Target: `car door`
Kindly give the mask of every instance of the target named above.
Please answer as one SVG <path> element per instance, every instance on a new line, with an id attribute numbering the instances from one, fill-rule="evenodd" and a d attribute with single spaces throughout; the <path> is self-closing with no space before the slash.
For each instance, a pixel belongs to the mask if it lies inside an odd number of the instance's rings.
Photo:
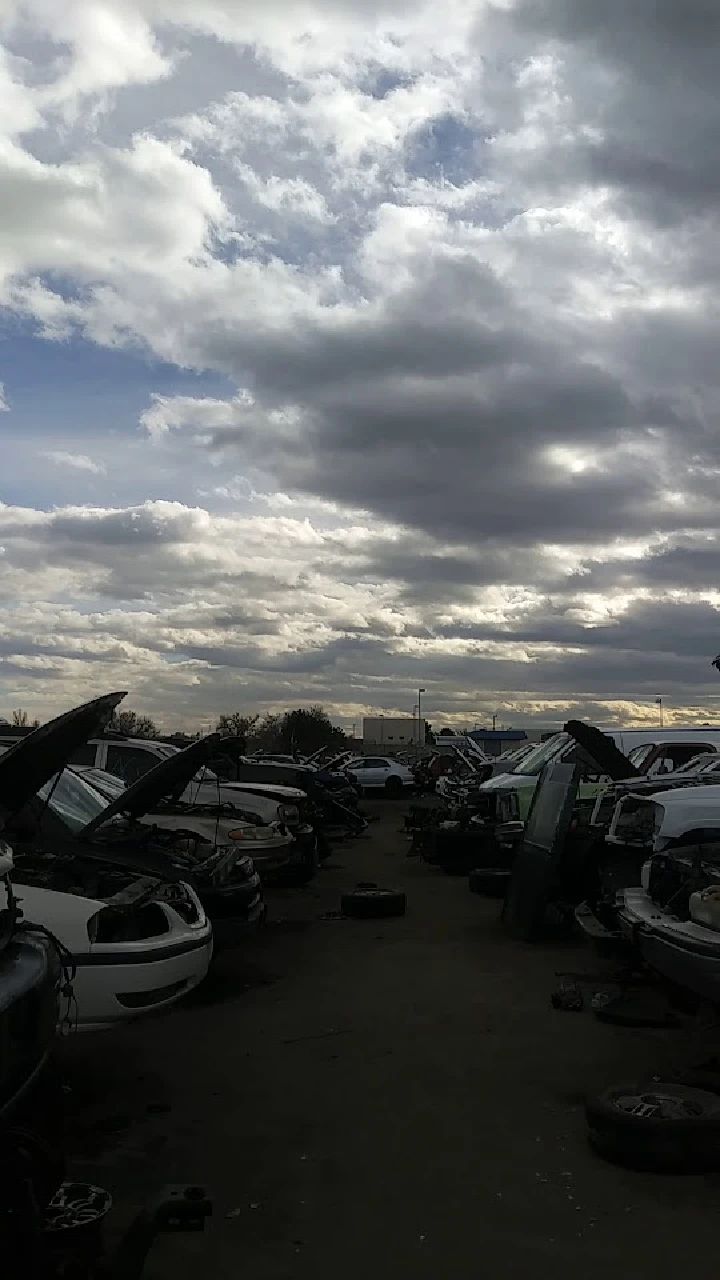
<path id="1" fill-rule="evenodd" d="M 365 768 L 362 774 L 362 785 L 372 787 L 383 787 L 391 772 L 390 762 L 384 758 L 366 758 L 365 763 Z"/>

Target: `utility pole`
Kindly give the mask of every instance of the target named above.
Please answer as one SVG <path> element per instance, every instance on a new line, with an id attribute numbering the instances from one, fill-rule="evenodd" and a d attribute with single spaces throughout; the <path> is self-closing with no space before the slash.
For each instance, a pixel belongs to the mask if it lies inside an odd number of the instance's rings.
<path id="1" fill-rule="evenodd" d="M 664 727 L 664 720 L 663 701 L 662 696 L 656 696 L 656 704 L 659 709 L 659 727 L 662 728 Z"/>
<path id="2" fill-rule="evenodd" d="M 492 719 L 492 727 L 494 733 L 496 729 L 497 714 L 493 714 Z"/>

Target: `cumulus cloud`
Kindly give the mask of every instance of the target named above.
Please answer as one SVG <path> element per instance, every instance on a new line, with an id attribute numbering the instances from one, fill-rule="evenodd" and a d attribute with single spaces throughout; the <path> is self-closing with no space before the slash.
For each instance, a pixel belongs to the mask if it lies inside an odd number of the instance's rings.
<path id="1" fill-rule="evenodd" d="M 562 719 L 563 701 L 625 717 L 661 690 L 704 715 L 713 688 L 706 666 L 717 647 L 718 368 L 716 79 L 720 17 L 704 0 L 597 4 L 590 0 L 448 0 L 439 23 L 435 5 L 398 0 L 41 0 L 7 1 L 0 9 L 0 172 L 0 303 L 44 340 L 97 344 L 190 373 L 214 373 L 218 390 L 200 395 L 160 380 L 138 415 L 138 439 L 155 461 L 175 455 L 203 464 L 199 506 L 161 501 L 149 490 L 134 507 L 114 500 L 115 472 L 54 438 L 46 459 L 93 475 L 95 507 L 43 510 L 31 501 L 0 509 L 0 579 L 15 599 L 66 601 L 53 634 L 61 651 L 47 652 L 27 616 L 12 614 L 6 660 L 29 681 L 127 659 L 140 673 L 156 710 L 186 679 L 199 714 L 242 686 L 244 699 L 321 697 L 352 719 L 364 705 L 406 706 L 419 679 L 447 715 L 472 718 L 498 701 L 530 716 Z M 214 87 L 211 50 L 228 53 Z"/>
<path id="2" fill-rule="evenodd" d="M 104 464 L 95 461 L 87 455 L 81 454 L 75 454 L 60 450 L 46 450 L 42 455 L 55 464 L 99 475 L 105 474 L 106 468 Z"/>

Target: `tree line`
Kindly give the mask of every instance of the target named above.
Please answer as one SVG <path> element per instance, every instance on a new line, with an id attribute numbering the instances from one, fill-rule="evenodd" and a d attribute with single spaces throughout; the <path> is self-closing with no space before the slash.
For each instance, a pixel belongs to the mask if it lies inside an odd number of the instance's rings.
<path id="1" fill-rule="evenodd" d="M 273 714 L 247 716 L 239 712 L 226 713 L 219 716 L 213 730 L 225 737 L 244 739 L 244 750 L 307 755 L 326 747 L 337 747 L 340 751 L 350 743 L 347 735 L 333 724 L 322 706 L 314 705 L 309 707 Z M 129 709 L 115 712 L 108 726 L 109 730 L 127 737 L 156 738 L 160 736 L 160 731 L 151 718 Z M 188 737 L 188 741 L 202 736 L 197 733 Z"/>

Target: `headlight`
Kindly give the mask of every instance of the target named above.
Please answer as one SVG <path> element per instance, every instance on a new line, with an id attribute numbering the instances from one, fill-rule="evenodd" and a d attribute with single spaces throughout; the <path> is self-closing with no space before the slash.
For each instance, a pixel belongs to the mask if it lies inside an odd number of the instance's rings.
<path id="1" fill-rule="evenodd" d="M 263 842 L 273 840 L 276 834 L 274 830 L 270 828 L 262 828 L 249 826 L 234 828 L 228 832 L 228 838 L 233 841 Z"/>
<path id="2" fill-rule="evenodd" d="M 287 825 L 298 825 L 300 821 L 300 811 L 297 805 L 290 804 L 280 804 L 278 810 L 280 820 Z"/>

